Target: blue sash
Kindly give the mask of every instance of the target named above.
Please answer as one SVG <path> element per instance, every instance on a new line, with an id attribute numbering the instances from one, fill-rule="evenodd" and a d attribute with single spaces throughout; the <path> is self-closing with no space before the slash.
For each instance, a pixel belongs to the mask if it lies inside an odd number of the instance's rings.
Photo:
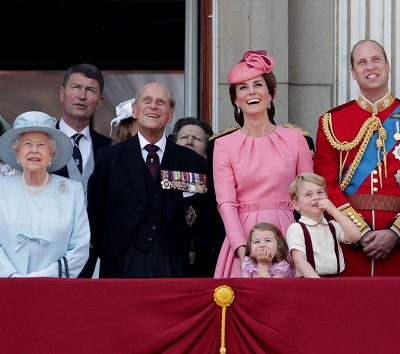
<path id="1" fill-rule="evenodd" d="M 371 156 L 376 156 L 377 154 L 376 142 L 378 138 L 378 131 L 372 137 L 366 148 L 365 152 L 362 158 L 358 167 L 355 172 L 353 177 L 349 184 L 344 191 L 345 194 L 354 194 L 358 190 L 360 186 L 371 172 L 371 171 L 375 169 L 377 165 L 377 161 L 375 157 L 371 159 Z M 387 138 L 385 142 L 386 150 L 387 152 L 391 151 L 394 146 L 398 141 L 394 139 L 395 129 L 395 125 L 396 121 L 399 121 L 399 127 L 400 125 L 400 104 L 389 116 L 382 125 L 385 129 L 387 133 Z M 382 150 L 379 157 L 380 161 L 384 160 L 383 159 Z M 342 180 L 344 179 L 346 175 L 344 175 Z"/>

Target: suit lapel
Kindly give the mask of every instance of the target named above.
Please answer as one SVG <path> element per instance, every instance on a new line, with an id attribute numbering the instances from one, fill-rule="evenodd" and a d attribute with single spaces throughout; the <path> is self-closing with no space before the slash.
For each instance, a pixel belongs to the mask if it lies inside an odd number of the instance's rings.
<path id="1" fill-rule="evenodd" d="M 111 145 L 112 143 L 112 139 L 104 136 L 92 129 L 90 129 L 90 133 L 92 141 L 93 150 L 94 158 L 96 158 L 97 152 L 100 148 Z"/>
<path id="2" fill-rule="evenodd" d="M 142 201 L 147 205 L 146 194 L 146 189 L 144 186 L 146 185 L 145 176 L 144 164 L 141 152 L 140 144 L 137 135 L 136 135 L 125 142 L 120 143 L 115 146 L 120 148 L 119 152 L 125 169 L 126 169 L 128 177 L 131 181 L 134 188 Z"/>

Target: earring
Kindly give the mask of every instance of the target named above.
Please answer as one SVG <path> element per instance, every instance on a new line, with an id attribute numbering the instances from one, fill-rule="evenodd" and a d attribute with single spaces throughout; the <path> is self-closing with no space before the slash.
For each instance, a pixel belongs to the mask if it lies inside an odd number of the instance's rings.
<path id="1" fill-rule="evenodd" d="M 18 159 L 16 160 L 17 164 L 20 164 L 20 161 Z"/>
<path id="2" fill-rule="evenodd" d="M 270 109 L 271 107 L 271 102 L 270 100 L 267 108 Z"/>
<path id="3" fill-rule="evenodd" d="M 49 161 L 48 165 L 49 163 L 49 166 L 51 166 L 52 162 L 53 161 Z"/>
<path id="4" fill-rule="evenodd" d="M 241 112 L 240 107 L 238 105 L 237 107 L 239 115 Z"/>

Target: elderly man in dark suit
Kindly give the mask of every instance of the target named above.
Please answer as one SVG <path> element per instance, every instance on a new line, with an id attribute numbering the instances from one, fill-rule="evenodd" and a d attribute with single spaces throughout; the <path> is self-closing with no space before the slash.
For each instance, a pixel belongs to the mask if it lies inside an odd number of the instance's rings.
<path id="1" fill-rule="evenodd" d="M 91 229 L 92 246 L 101 258 L 100 271 L 100 278 L 139 278 L 184 277 L 191 241 L 189 236 L 191 228 L 202 228 L 206 223 L 206 216 L 201 207 L 205 197 L 207 160 L 192 150 L 175 144 L 166 138 L 165 126 L 172 121 L 175 107 L 175 99 L 169 89 L 160 83 L 152 82 L 146 84 L 137 92 L 133 110 L 133 117 L 137 119 L 138 133 L 130 139 L 99 151 L 94 171 L 89 180 L 88 191 L 88 212 Z"/>
<path id="2" fill-rule="evenodd" d="M 94 65 L 84 63 L 71 66 L 66 72 L 64 76 L 63 83 L 60 89 L 60 100 L 63 105 L 63 115 L 59 123 L 57 123 L 56 128 L 64 132 L 71 140 L 71 142 L 74 146 L 74 155 L 77 152 L 79 157 L 74 156 L 68 164 L 61 169 L 53 173 L 81 182 L 85 195 L 85 203 L 87 203 L 87 186 L 89 177 L 93 171 L 97 151 L 101 148 L 112 144 L 112 139 L 98 133 L 90 127 L 90 122 L 95 112 L 99 107 L 103 99 L 104 79 L 100 70 Z M 91 248 L 89 259 L 79 277 L 91 277 L 96 265 L 97 259 L 94 255 Z"/>

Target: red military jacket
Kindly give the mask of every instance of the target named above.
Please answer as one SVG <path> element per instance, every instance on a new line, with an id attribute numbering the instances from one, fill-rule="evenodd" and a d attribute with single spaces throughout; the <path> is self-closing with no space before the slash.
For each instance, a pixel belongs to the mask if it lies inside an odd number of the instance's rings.
<path id="1" fill-rule="evenodd" d="M 394 111 L 400 106 L 400 100 L 394 98 L 389 93 L 373 104 L 361 95 L 358 99 L 332 109 L 319 118 L 319 123 L 316 139 L 316 152 L 314 156 L 314 171 L 326 179 L 329 198 L 341 211 L 355 222 L 363 235 L 372 229 L 380 230 L 390 228 L 400 236 L 400 152 L 400 114 Z M 385 261 L 374 261 L 375 275 L 400 275 L 400 251 L 395 269 L 388 269 L 395 265 Z M 371 261 L 358 249 L 358 256 L 362 255 L 366 268 L 366 273 L 354 264 L 355 275 L 370 275 Z M 351 251 L 346 260 L 346 267 L 354 259 L 348 259 L 355 256 Z M 374 133 L 376 141 L 379 129 L 380 135 L 378 142 L 374 142 Z M 371 147 L 366 143 L 371 139 Z M 390 254 L 389 258 L 396 257 Z M 352 270 L 348 269 L 347 274 Z"/>

